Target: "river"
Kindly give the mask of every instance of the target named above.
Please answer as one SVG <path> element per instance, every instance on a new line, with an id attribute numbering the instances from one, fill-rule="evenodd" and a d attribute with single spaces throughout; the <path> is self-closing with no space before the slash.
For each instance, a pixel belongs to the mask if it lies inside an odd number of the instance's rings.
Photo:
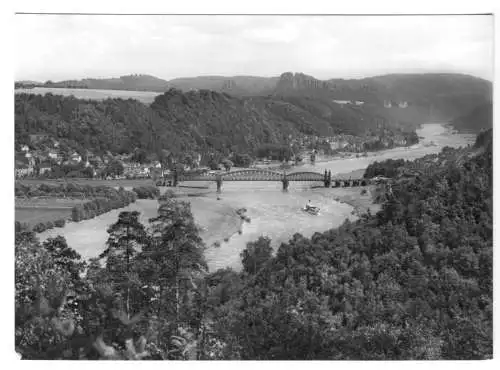
<path id="1" fill-rule="evenodd" d="M 466 146 L 475 142 L 475 135 L 467 134 L 452 134 L 452 130 L 448 127 L 442 124 L 436 123 L 427 123 L 417 130 L 417 133 L 421 138 L 419 143 L 411 147 L 401 147 L 378 152 L 368 153 L 367 157 L 344 159 L 339 159 L 326 162 L 320 162 L 313 166 L 307 164 L 300 167 L 306 170 L 314 170 L 318 171 L 331 170 L 332 174 L 339 173 L 345 173 L 366 168 L 367 166 L 375 161 L 381 161 L 389 159 L 402 159 L 411 160 L 422 157 L 428 154 L 439 153 L 443 147 L 448 146 L 453 147 Z"/>
<path id="2" fill-rule="evenodd" d="M 248 242 L 255 240 L 262 235 L 270 236 L 274 249 L 282 242 L 286 242 L 294 233 L 300 233 L 309 238 L 316 231 L 320 232 L 338 226 L 346 219 L 354 219 L 351 206 L 334 201 L 335 193 L 328 189 L 310 189 L 311 184 L 291 182 L 288 193 L 282 193 L 280 182 L 224 182 L 220 201 L 215 198 L 215 186 L 211 184 L 212 194 L 201 199 L 191 198 L 183 199 L 190 201 L 194 216 L 198 223 L 206 229 L 217 227 L 224 228 L 229 221 L 228 215 L 221 211 L 225 206 L 235 208 L 245 207 L 252 222 L 243 224 L 242 234 L 235 233 L 227 242 L 222 242 L 219 248 L 211 247 L 205 252 L 210 271 L 225 267 L 241 269 L 240 254 Z M 301 166 L 300 170 L 313 170 L 319 172 L 330 170 L 333 174 L 349 172 L 366 168 L 370 163 L 387 159 L 414 159 L 428 154 L 437 153 L 445 146 L 457 147 L 472 144 L 475 139 L 474 135 L 464 135 L 452 134 L 450 129 L 440 124 L 424 124 L 416 133 L 423 138 L 420 143 L 410 148 L 398 148 L 376 153 L 370 153 L 368 157 L 334 160 L 313 165 L 308 164 Z M 116 221 L 120 210 L 115 210 L 90 220 L 70 224 L 61 229 L 53 229 L 40 234 L 41 241 L 50 236 L 61 235 L 65 236 L 69 245 L 77 251 L 85 258 L 96 256 L 103 250 L 107 235 L 106 230 L 109 225 Z M 142 220 L 145 221 L 156 213 L 156 201 L 140 200 L 122 210 L 138 210 L 143 212 Z M 322 208 L 319 216 L 312 216 L 300 210 L 308 200 Z M 213 229 L 211 235 L 207 231 L 200 233 L 205 241 L 213 240 Z"/>

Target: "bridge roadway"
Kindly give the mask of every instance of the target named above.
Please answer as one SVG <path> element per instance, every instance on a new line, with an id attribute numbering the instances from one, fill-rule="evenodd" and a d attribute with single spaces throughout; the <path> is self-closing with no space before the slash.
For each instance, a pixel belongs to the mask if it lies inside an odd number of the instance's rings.
<path id="1" fill-rule="evenodd" d="M 367 186 L 374 182 L 368 179 L 350 179 L 332 178 L 331 173 L 305 172 L 307 171 L 285 173 L 285 171 L 281 172 L 259 169 L 247 169 L 230 172 L 212 174 L 208 173 L 190 174 L 184 174 L 174 175 L 164 180 L 171 182 L 175 187 L 179 182 L 202 181 L 215 181 L 219 191 L 223 181 L 278 181 L 283 183 L 283 189 L 286 190 L 290 181 L 301 182 L 319 182 L 323 183 L 325 187 L 330 187 L 334 188 L 341 187 L 346 187 Z"/>

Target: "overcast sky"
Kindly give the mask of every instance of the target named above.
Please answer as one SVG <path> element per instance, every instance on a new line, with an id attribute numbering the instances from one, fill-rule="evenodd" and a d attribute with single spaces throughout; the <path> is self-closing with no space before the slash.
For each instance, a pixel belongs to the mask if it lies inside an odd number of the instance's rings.
<path id="1" fill-rule="evenodd" d="M 413 16 L 409 17 L 283 16 L 148 16 L 16 15 L 17 72 L 16 80 L 54 80 L 113 77 L 136 73 L 149 74 L 166 79 L 204 75 L 244 75 L 275 76 L 287 71 L 307 73 L 319 79 L 338 78 L 353 78 L 400 72 L 454 72 L 465 73 L 489 79 L 493 79 L 493 16 Z"/>

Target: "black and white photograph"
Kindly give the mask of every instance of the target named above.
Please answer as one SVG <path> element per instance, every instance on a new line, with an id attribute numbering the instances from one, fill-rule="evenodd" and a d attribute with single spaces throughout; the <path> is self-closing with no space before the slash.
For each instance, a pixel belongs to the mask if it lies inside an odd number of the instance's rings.
<path id="1" fill-rule="evenodd" d="M 117 6 L 115 12 L 17 12 L 13 17 L 14 61 L 14 114 L 4 124 L 13 129 L 4 176 L 13 170 L 15 231 L 5 226 L 15 245 L 5 242 L 4 249 L 13 250 L 13 283 L 7 297 L 15 302 L 15 333 L 5 328 L 3 335 L 14 337 L 12 350 L 20 360 L 149 360 L 156 361 L 253 360 L 390 361 L 493 360 L 493 155 L 494 14 L 244 14 L 122 13 Z"/>

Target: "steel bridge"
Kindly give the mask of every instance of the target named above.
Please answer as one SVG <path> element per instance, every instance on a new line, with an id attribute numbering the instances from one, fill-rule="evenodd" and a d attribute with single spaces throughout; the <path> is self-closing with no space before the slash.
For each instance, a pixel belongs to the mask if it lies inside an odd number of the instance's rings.
<path id="1" fill-rule="evenodd" d="M 289 181 L 313 181 L 323 182 L 325 178 L 324 174 L 313 172 L 293 172 L 289 173 L 258 169 L 247 169 L 243 170 L 240 170 L 229 172 L 213 174 L 197 174 L 193 175 L 189 174 L 183 174 L 178 176 L 178 182 L 191 181 L 217 181 L 219 178 L 224 181 L 282 181 L 285 177 Z"/>
<path id="2" fill-rule="evenodd" d="M 217 190 L 220 191 L 223 181 L 277 181 L 283 183 L 283 189 L 287 191 L 289 182 L 320 182 L 327 188 L 368 186 L 374 182 L 368 179 L 336 178 L 332 178 L 330 173 L 321 173 L 308 171 L 294 172 L 287 173 L 286 171 L 281 172 L 263 169 L 246 169 L 229 172 L 209 173 L 185 174 L 174 174 L 169 178 L 164 179 L 175 187 L 180 183 L 185 182 L 197 181 L 208 182 L 213 181 L 217 183 Z"/>

